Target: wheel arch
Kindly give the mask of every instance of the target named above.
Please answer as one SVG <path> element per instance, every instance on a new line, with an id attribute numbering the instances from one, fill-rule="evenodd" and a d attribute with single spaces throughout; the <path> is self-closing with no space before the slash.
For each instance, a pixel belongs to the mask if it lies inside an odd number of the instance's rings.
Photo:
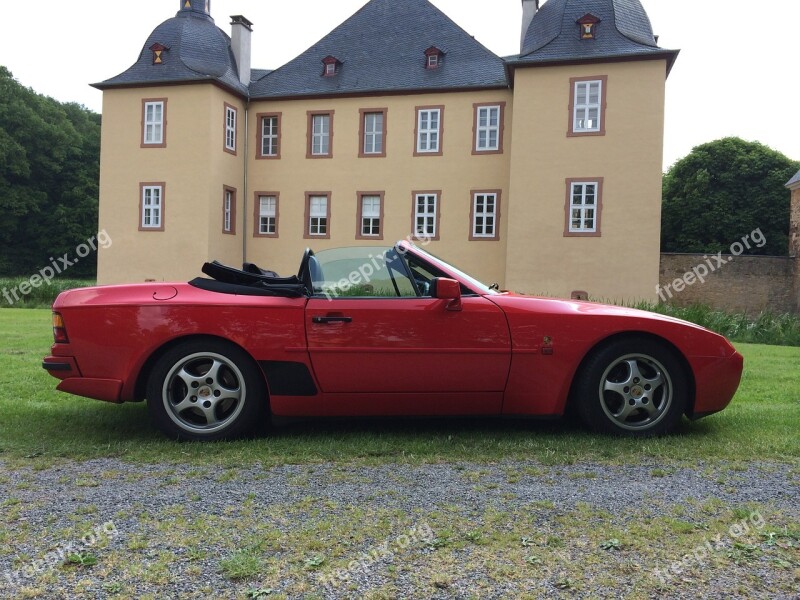
<path id="1" fill-rule="evenodd" d="M 593 355 L 614 343 L 621 340 L 640 339 L 647 339 L 662 344 L 674 357 L 682 367 L 689 384 L 689 396 L 684 414 L 691 415 L 694 411 L 696 388 L 694 373 L 689 362 L 676 345 L 664 337 L 645 331 L 626 331 L 610 335 L 597 342 L 586 351 L 571 381 L 566 405 L 565 412 L 574 411 L 576 399 L 575 388 L 585 369 L 585 365 Z"/>
<path id="2" fill-rule="evenodd" d="M 236 347 L 249 356 L 255 365 L 260 376 L 264 382 L 267 393 L 266 400 L 269 409 L 269 383 L 263 370 L 252 354 L 239 344 L 221 336 L 206 334 L 192 334 L 182 336 L 168 341 L 153 351 L 143 364 L 139 371 L 134 388 L 134 399 L 139 400 L 146 398 L 146 389 L 148 380 L 154 367 L 161 357 L 174 348 L 184 343 L 204 340 L 225 343 Z"/>

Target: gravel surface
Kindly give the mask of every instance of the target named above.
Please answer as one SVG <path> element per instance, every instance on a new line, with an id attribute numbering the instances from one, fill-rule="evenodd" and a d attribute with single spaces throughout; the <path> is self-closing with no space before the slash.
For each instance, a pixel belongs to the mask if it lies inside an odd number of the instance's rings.
<path id="1" fill-rule="evenodd" d="M 605 518 L 617 529 L 633 528 L 685 506 L 686 520 L 702 526 L 713 517 L 697 508 L 709 502 L 721 512 L 746 506 L 763 518 L 762 525 L 800 522 L 798 470 L 790 465 L 754 462 L 747 465 L 699 464 L 688 467 L 580 465 L 552 466 L 529 463 L 351 466 L 331 464 L 226 469 L 191 465 L 137 465 L 112 458 L 36 469 L 13 470 L 0 461 L 0 598 L 213 597 L 359 598 L 364 597 L 432 598 L 597 597 L 655 597 L 653 569 L 692 550 L 696 542 L 679 543 L 662 557 L 635 549 L 614 554 L 611 567 L 596 546 L 587 549 L 580 522 L 561 522 L 562 536 L 569 536 L 561 558 L 586 560 L 586 569 L 599 569 L 576 586 L 549 569 L 523 576 L 498 571 L 504 551 L 496 543 L 446 546 L 440 535 L 445 524 L 469 523 L 485 532 L 515 534 L 515 517 L 535 506 L 539 531 L 555 531 L 555 522 L 589 510 L 588 528 L 602 528 Z M 781 571 L 770 560 L 735 562 L 703 570 L 704 597 L 751 597 L 798 598 L 800 562 L 796 540 Z M 272 566 L 242 580 L 231 576 L 219 565 L 260 535 L 261 527 L 284 539 L 259 549 Z M 337 568 L 382 545 L 390 550 L 368 567 L 350 570 L 347 584 L 325 587 L 323 578 L 336 570 L 302 561 L 312 552 L 334 557 Z M 72 542 L 97 557 L 97 565 L 47 565 L 47 555 L 63 550 Z M 664 597 L 693 598 L 699 594 L 689 579 L 675 575 Z M 338 520 L 349 530 L 374 528 L 373 534 L 336 543 Z M 636 563 L 636 572 L 611 584 L 601 578 L 604 568 L 625 570 Z M 424 588 L 418 575 L 438 560 L 442 577 Z M 753 581 L 771 577 L 780 574 L 778 590 L 753 590 Z M 722 539 L 720 548 L 734 549 L 734 539 Z M 288 543 L 290 539 L 305 545 L 300 553 Z M 306 537 L 296 537 L 302 528 L 308 529 Z"/>

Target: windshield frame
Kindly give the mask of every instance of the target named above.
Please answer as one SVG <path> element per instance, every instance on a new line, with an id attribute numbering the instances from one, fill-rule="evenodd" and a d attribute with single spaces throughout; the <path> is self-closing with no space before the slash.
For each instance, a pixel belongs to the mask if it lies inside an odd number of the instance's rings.
<path id="1" fill-rule="evenodd" d="M 475 293 L 479 295 L 496 295 L 502 293 L 491 288 L 479 280 L 433 254 L 407 240 L 403 240 L 395 244 L 401 254 L 412 252 L 421 258 L 431 263 L 445 272 L 450 274 L 454 279 L 458 280 L 469 288 Z"/>

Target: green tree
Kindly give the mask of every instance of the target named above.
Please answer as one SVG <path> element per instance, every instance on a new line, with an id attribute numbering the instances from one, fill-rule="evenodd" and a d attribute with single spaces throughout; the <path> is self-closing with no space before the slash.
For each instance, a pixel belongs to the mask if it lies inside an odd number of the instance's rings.
<path id="1" fill-rule="evenodd" d="M 674 164 L 663 177 L 663 194 L 661 247 L 663 252 L 694 252 L 705 253 L 728 252 L 731 245 L 759 227 L 766 238 L 766 244 L 761 248 L 752 247 L 747 253 L 769 255 L 785 255 L 788 250 L 789 208 L 790 197 L 784 185 L 800 169 L 800 164 L 760 143 L 729 137 L 695 147 L 690 154 Z"/>
<path id="2" fill-rule="evenodd" d="M 0 210 L 4 223 L 0 233 L 0 275 L 24 275 L 33 273 L 50 262 L 50 258 L 73 252 L 75 247 L 97 233 L 100 121 L 100 116 L 77 104 L 63 104 L 20 85 L 5 67 L 0 66 Z M 69 276 L 93 276 L 96 272 L 96 255 L 91 255 L 71 269 Z"/>

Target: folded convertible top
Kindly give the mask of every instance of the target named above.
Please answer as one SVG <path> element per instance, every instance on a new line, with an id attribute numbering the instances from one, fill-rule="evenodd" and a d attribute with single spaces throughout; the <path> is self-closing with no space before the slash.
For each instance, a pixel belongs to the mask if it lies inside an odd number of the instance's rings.
<path id="1" fill-rule="evenodd" d="M 190 285 L 213 292 L 244 295 L 254 295 L 296 297 L 307 295 L 307 289 L 296 276 L 284 277 L 275 277 L 241 270 L 214 261 L 203 265 L 202 272 L 213 279 L 197 278 L 189 282 Z"/>

